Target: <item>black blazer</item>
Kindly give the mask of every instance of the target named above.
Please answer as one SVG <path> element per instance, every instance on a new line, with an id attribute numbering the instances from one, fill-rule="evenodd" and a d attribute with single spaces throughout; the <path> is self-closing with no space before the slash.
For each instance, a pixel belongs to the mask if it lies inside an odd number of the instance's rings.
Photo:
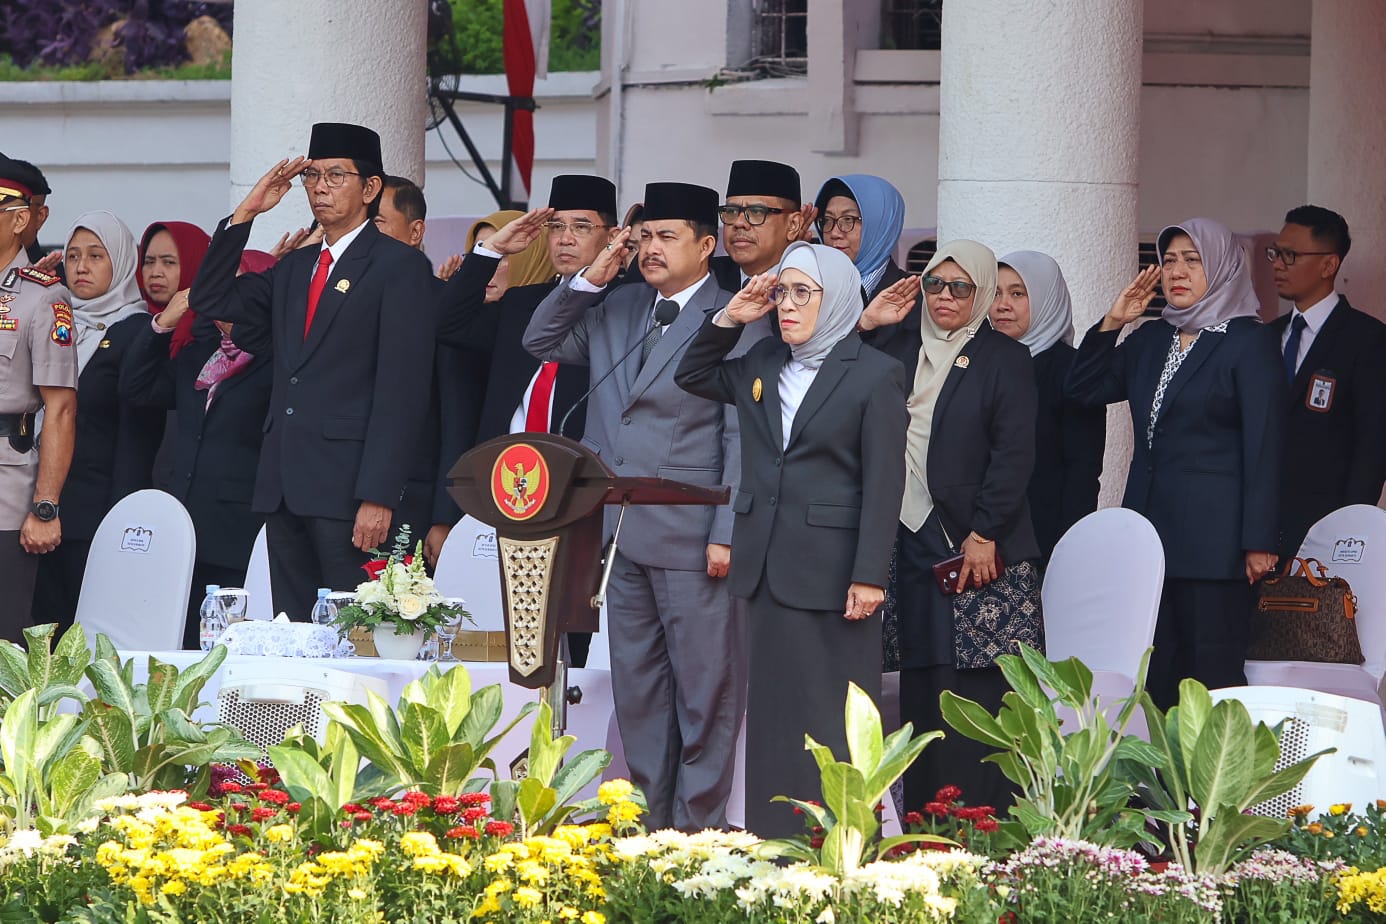
<path id="1" fill-rule="evenodd" d="M 1356 309 L 1342 296 L 1317 334 L 1289 390 L 1282 469 L 1280 554 L 1294 555 L 1310 527 L 1328 513 L 1351 504 L 1377 505 L 1386 475 L 1386 324 Z M 1331 399 L 1325 409 L 1310 405 L 1310 387 L 1316 376 L 1333 381 Z M 1287 314 L 1271 324 L 1278 338 L 1282 337 L 1291 317 Z"/>
<path id="2" fill-rule="evenodd" d="M 1277 549 L 1279 475 L 1286 390 L 1285 375 L 1273 329 L 1252 318 L 1235 318 L 1224 334 L 1203 331 L 1166 389 L 1151 446 L 1146 437 L 1154 397 L 1176 328 L 1162 320 L 1147 321 L 1118 345 L 1119 331 L 1101 332 L 1096 324 L 1083 339 L 1068 377 L 1066 391 L 1073 400 L 1092 406 L 1128 400 L 1134 431 L 1134 447 L 1123 505 L 1148 517 L 1162 539 L 1168 578 L 1245 581 L 1245 552 Z"/>
<path id="3" fill-rule="evenodd" d="M 239 373 L 219 383 L 210 409 L 206 404 L 207 392 L 194 388 L 197 377 L 219 344 L 219 336 L 205 336 L 188 343 L 177 357 L 169 358 L 170 334 L 159 334 L 146 322 L 125 359 L 120 378 L 121 398 L 143 407 L 176 411 L 171 493 L 185 505 L 194 523 L 199 561 L 227 568 L 244 569 L 265 516 L 251 512 L 255 470 L 263 440 L 263 427 L 272 387 L 272 366 L 267 352 L 256 353 L 254 360 Z M 237 329 L 240 341 L 249 345 L 249 331 Z M 261 337 L 262 351 L 268 348 L 267 337 Z"/>
<path id="4" fill-rule="evenodd" d="M 912 384 L 921 345 L 921 317 L 923 310 L 923 292 L 917 297 L 915 308 L 900 321 L 861 333 L 862 341 L 895 358 L 905 366 L 908 382 Z M 891 259 L 873 291 L 864 294 L 864 307 L 884 289 L 909 275 Z"/>
<path id="5" fill-rule="evenodd" d="M 320 250 L 309 247 L 289 253 L 267 272 L 235 277 L 252 222 L 229 226 L 223 221 L 218 227 L 192 287 L 190 298 L 205 318 L 269 327 L 273 336 L 273 384 L 253 502 L 256 512 L 270 513 L 285 505 L 298 516 L 353 520 L 361 502 L 368 501 L 395 509 L 400 503 L 425 418 L 432 372 L 436 326 L 430 262 L 422 253 L 384 235 L 369 221 L 332 268 L 309 335 L 304 337 L 308 291 Z"/>
<path id="6" fill-rule="evenodd" d="M 927 483 L 944 528 L 955 547 L 959 547 L 970 532 L 995 541 L 1003 562 L 1008 563 L 1040 558 L 1026 493 L 1034 466 L 1037 393 L 1029 349 L 983 323 L 954 363 L 935 403 L 926 466 Z"/>
<path id="7" fill-rule="evenodd" d="M 75 443 L 71 466 L 60 498 L 64 539 L 91 540 L 102 518 L 116 502 L 135 491 L 152 487 L 152 464 L 162 436 L 165 415 L 162 410 L 140 407 L 120 398 L 119 385 L 121 366 L 142 328 L 149 328 L 151 316 L 143 312 L 124 319 L 104 330 L 102 342 L 79 376 Z"/>
<path id="8" fill-rule="evenodd" d="M 485 304 L 485 287 L 494 274 L 497 260 L 469 253 L 456 273 L 447 281 L 439 297 L 439 343 L 484 351 L 491 359 L 475 440 L 476 444 L 509 433 L 511 420 L 541 363 L 522 348 L 522 337 L 537 306 L 558 286 L 556 282 L 509 288 L 496 303 Z M 589 373 L 587 366 L 564 363 L 559 368 L 554 390 L 552 412 L 554 427 L 588 388 Z M 562 436 L 580 440 L 585 425 L 586 403 L 573 413 Z"/>
<path id="9" fill-rule="evenodd" d="M 1033 358 L 1038 401 L 1035 468 L 1029 485 L 1028 496 L 1037 539 L 1043 559 L 1047 562 L 1061 536 L 1083 516 L 1096 510 L 1105 448 L 1106 412 L 1105 407 L 1087 407 L 1067 398 L 1063 389 L 1076 352 L 1072 346 L 1060 341 Z"/>
<path id="10" fill-rule="evenodd" d="M 735 513 L 729 588 L 734 595 L 750 598 L 764 576 L 772 597 L 783 606 L 812 611 L 841 611 L 851 583 L 886 586 L 904 482 L 905 433 L 908 422 L 904 373 L 900 365 L 849 335 L 829 352 L 795 415 L 788 445 L 784 449 L 778 385 L 780 370 L 789 357 L 789 346 L 773 338 L 760 339 L 742 358 L 724 359 L 737 344 L 743 329 L 717 327 L 709 318 L 689 345 L 675 375 L 676 383 L 693 394 L 736 406 L 740 425 L 742 463 L 740 484 L 732 505 Z"/>

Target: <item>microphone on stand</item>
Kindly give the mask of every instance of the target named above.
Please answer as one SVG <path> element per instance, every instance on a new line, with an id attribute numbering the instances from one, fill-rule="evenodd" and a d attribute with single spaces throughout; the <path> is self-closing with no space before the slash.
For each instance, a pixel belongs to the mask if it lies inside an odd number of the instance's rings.
<path id="1" fill-rule="evenodd" d="M 587 400 L 604 381 L 609 377 L 638 349 L 644 344 L 646 338 L 642 337 L 619 360 L 576 400 L 564 415 L 556 431 L 558 435 L 562 436 L 569 418 L 582 403 Z M 667 299 L 661 299 L 656 306 L 654 314 L 654 325 L 658 328 L 665 328 L 677 318 L 680 310 L 677 302 Z"/>

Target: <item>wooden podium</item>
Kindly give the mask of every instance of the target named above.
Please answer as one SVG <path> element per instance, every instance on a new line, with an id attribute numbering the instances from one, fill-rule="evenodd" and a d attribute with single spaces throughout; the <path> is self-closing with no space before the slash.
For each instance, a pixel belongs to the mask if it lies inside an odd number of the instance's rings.
<path id="1" fill-rule="evenodd" d="M 723 505 L 729 500 L 729 487 L 706 488 L 653 477 L 618 477 L 591 451 L 576 441 L 552 434 L 526 433 L 495 438 L 464 454 L 449 472 L 451 495 L 465 513 L 496 529 L 510 680 L 527 688 L 563 686 L 565 674 L 558 655 L 562 632 L 598 632 L 600 606 L 611 561 L 602 568 L 603 510 L 607 504 L 632 505 Z M 619 541 L 619 519 L 612 547 Z"/>

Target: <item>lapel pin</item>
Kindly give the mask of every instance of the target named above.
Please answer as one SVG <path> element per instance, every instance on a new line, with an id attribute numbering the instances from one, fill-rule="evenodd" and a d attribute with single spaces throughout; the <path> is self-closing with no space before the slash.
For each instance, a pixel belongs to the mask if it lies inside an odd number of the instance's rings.
<path id="1" fill-rule="evenodd" d="M 351 285 L 348 279 L 340 279 L 335 287 L 336 291 L 343 294 L 347 293 Z"/>
<path id="2" fill-rule="evenodd" d="M 753 382 L 751 391 L 754 402 L 760 402 L 763 392 L 763 386 L 761 377 L 757 377 Z"/>
<path id="3" fill-rule="evenodd" d="M 100 341 L 99 346 L 100 349 L 108 349 L 111 345 L 111 341 L 108 339 L 104 339 Z"/>
<path id="4" fill-rule="evenodd" d="M 966 355 L 959 355 L 955 360 L 954 365 L 956 368 L 967 369 L 969 365 L 970 361 L 969 357 Z"/>

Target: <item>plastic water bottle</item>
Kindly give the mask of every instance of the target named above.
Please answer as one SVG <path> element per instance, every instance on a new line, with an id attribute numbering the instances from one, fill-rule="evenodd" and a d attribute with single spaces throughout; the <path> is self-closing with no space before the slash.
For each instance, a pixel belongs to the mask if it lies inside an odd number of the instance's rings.
<path id="1" fill-rule="evenodd" d="M 225 615 L 218 594 L 220 585 L 210 584 L 205 587 L 205 596 L 199 610 L 200 618 L 199 640 L 201 651 L 209 651 L 214 647 L 219 636 L 226 627 Z"/>
<path id="2" fill-rule="evenodd" d="M 312 623 L 320 625 L 330 625 L 335 624 L 338 613 L 336 607 L 328 598 L 331 588 L 318 588 L 316 601 L 310 614 Z"/>

